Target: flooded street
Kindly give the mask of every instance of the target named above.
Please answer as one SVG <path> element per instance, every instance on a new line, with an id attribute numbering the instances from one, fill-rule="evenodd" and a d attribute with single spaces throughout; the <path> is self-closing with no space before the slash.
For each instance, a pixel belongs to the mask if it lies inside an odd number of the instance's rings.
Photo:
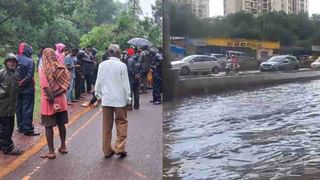
<path id="1" fill-rule="evenodd" d="M 164 179 L 172 177 L 186 179 L 273 179 L 295 177 L 306 173 L 306 167 L 317 168 L 320 164 L 320 80 L 301 83 L 294 83 L 243 91 L 236 91 L 213 95 L 190 97 L 166 105 L 164 123 Z"/>

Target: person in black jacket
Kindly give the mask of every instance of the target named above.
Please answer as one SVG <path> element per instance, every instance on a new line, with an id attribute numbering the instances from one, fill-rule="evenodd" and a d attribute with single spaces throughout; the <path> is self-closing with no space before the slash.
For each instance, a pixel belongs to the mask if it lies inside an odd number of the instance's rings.
<path id="1" fill-rule="evenodd" d="M 151 70 L 153 74 L 153 100 L 149 101 L 151 102 L 155 105 L 160 105 L 162 102 L 161 94 L 162 90 L 162 69 L 163 57 L 161 49 L 160 48 L 160 52 L 158 49 L 153 49 L 152 48 L 151 53 L 153 57 L 153 60 L 151 64 Z"/>
<path id="2" fill-rule="evenodd" d="M 5 68 L 0 70 L 0 148 L 5 154 L 12 155 L 19 155 L 23 152 L 21 150 L 14 148 L 14 144 L 12 138 L 14 127 L 14 118 L 17 98 L 18 92 L 18 86 L 16 69 L 18 62 L 16 56 L 11 53 L 6 56 L 5 63 Z"/>
<path id="3" fill-rule="evenodd" d="M 35 136 L 40 134 L 34 131 L 33 120 L 33 115 L 35 99 L 35 83 L 34 79 L 35 63 L 31 58 L 32 54 L 32 48 L 26 43 L 20 43 L 19 46 L 18 54 L 17 58 L 19 63 L 18 64 L 17 69 L 19 85 L 19 91 L 16 114 L 17 118 L 18 132 L 23 133 L 27 136 Z"/>
<path id="4" fill-rule="evenodd" d="M 139 95 L 141 78 L 142 68 L 141 64 L 139 60 L 139 56 L 137 55 L 132 55 L 134 56 L 129 56 L 128 61 L 128 72 L 130 84 L 131 90 L 131 98 L 133 95 L 134 103 L 134 109 L 139 109 L 140 105 L 139 100 Z"/>

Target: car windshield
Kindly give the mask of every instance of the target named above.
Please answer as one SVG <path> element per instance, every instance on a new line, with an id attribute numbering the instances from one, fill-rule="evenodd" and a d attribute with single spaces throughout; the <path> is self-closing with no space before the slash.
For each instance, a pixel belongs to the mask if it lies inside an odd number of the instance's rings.
<path id="1" fill-rule="evenodd" d="M 283 57 L 276 56 L 271 58 L 267 61 L 270 62 L 282 62 L 283 61 Z"/>

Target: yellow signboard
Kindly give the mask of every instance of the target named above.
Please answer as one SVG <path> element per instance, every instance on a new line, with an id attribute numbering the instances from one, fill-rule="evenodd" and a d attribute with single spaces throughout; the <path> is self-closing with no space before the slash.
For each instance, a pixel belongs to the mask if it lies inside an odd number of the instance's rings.
<path id="1" fill-rule="evenodd" d="M 254 49 L 254 50 L 259 49 L 280 49 L 280 42 L 262 41 L 252 40 L 244 39 L 240 39 L 222 38 L 209 38 L 211 39 L 207 39 L 207 44 L 212 46 L 216 46 L 235 47 L 242 47 Z"/>

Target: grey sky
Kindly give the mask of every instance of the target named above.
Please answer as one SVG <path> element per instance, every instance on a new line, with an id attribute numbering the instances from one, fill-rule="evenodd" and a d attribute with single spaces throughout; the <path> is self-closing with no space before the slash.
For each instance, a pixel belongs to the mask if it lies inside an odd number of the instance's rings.
<path id="1" fill-rule="evenodd" d="M 224 15 L 223 14 L 223 0 L 210 0 L 210 16 Z M 316 14 L 320 14 L 320 0 L 309 0 L 309 15 Z"/>

